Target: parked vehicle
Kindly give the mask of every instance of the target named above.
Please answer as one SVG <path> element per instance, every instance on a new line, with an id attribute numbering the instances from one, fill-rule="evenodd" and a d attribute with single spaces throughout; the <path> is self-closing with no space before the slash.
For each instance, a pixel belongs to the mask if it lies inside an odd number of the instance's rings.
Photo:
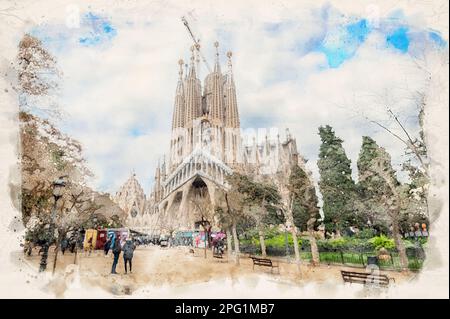
<path id="1" fill-rule="evenodd" d="M 168 247 L 169 243 L 168 239 L 164 237 L 160 239 L 159 242 L 160 247 Z"/>

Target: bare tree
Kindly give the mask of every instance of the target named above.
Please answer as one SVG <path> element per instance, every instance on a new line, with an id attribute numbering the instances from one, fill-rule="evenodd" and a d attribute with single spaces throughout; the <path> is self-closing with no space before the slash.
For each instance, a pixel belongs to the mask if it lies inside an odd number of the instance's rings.
<path id="1" fill-rule="evenodd" d="M 245 202 L 243 194 L 238 191 L 236 179 L 240 178 L 238 174 L 227 177 L 227 179 L 230 185 L 230 188 L 224 191 L 219 190 L 217 193 L 218 198 L 215 209 L 219 224 L 226 229 L 227 235 L 227 246 L 229 261 L 230 259 L 232 250 L 231 239 L 233 237 L 234 246 L 235 264 L 240 265 L 239 257 L 240 253 L 239 238 L 237 231 L 237 224 L 246 218 L 244 210 Z"/>
<path id="2" fill-rule="evenodd" d="M 103 206 L 96 203 L 94 199 L 94 192 L 87 187 L 83 187 L 70 183 L 66 185 L 67 189 L 62 199 L 62 203 L 56 218 L 53 222 L 56 226 L 58 231 L 58 235 L 56 239 L 54 260 L 53 263 L 53 273 L 55 272 L 58 254 L 62 242 L 66 237 L 69 230 L 73 229 L 77 230 L 97 216 L 94 214 Z M 77 248 L 75 245 L 75 252 L 74 263 L 76 263 L 77 253 Z"/>
<path id="3" fill-rule="evenodd" d="M 195 217 L 202 227 L 205 233 L 205 237 L 204 258 L 207 258 L 207 247 L 210 242 L 210 233 L 213 221 L 214 221 L 214 207 L 211 201 L 205 188 L 199 188 L 197 193 L 196 193 L 190 203 L 194 206 Z"/>
<path id="4" fill-rule="evenodd" d="M 301 278 L 301 261 L 297 233 L 297 228 L 294 222 L 294 205 L 298 205 L 302 208 L 306 210 L 309 216 L 307 222 L 307 228 L 311 247 L 312 259 L 312 264 L 315 265 L 319 264 L 319 254 L 315 236 L 314 226 L 319 213 L 318 202 L 311 176 L 307 173 L 305 168 L 297 163 L 293 162 L 290 166 L 279 172 L 276 179 L 282 201 L 280 207 L 284 214 L 286 223 L 286 227 L 290 230 L 293 239 L 294 247 L 295 260 Z"/>
<path id="5" fill-rule="evenodd" d="M 289 172 L 283 172 L 278 174 L 277 183 L 278 187 L 281 197 L 281 203 L 279 207 L 283 212 L 285 219 L 285 225 L 290 232 L 293 239 L 295 260 L 300 278 L 302 277 L 301 270 L 301 262 L 299 246 L 298 244 L 297 229 L 295 226 L 293 213 L 295 200 L 295 194 L 292 190 L 289 185 L 289 177 L 290 169 Z"/>
<path id="6" fill-rule="evenodd" d="M 373 158 L 366 172 L 362 175 L 360 177 L 362 181 L 372 178 L 374 176 L 381 178 L 383 182 L 378 185 L 377 193 L 380 200 L 384 203 L 385 209 L 391 223 L 392 228 L 392 232 L 397 250 L 398 250 L 402 269 L 407 271 L 408 267 L 408 260 L 405 247 L 402 238 L 400 224 L 402 213 L 408 207 L 410 199 L 402 184 L 397 181 L 395 177 L 395 173 L 391 166 L 389 154 L 382 148 L 378 146 L 377 151 L 377 156 Z"/>
<path id="7" fill-rule="evenodd" d="M 61 77 L 61 71 L 58 69 L 55 57 L 48 51 L 44 47 L 41 41 L 37 38 L 26 33 L 19 43 L 18 49 L 17 60 L 18 92 L 19 96 L 20 108 L 23 111 L 37 113 L 42 113 L 51 118 L 59 119 L 62 115 L 62 111 L 56 102 L 56 94 L 59 87 L 59 81 Z"/>

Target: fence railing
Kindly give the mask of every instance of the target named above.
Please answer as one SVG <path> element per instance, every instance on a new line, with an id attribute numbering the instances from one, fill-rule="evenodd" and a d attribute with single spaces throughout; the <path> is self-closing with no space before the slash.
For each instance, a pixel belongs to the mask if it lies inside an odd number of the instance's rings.
<path id="1" fill-rule="evenodd" d="M 368 263 L 368 257 L 374 257 L 378 254 L 374 251 L 353 251 L 334 249 L 333 251 L 327 250 L 323 251 L 319 250 L 320 263 L 342 265 L 352 267 L 356 267 L 365 268 Z M 386 259 L 377 258 L 379 268 L 383 270 L 402 270 L 399 254 L 395 251 L 390 251 Z M 412 271 L 417 271 L 421 269 L 425 258 L 424 253 L 414 253 L 410 250 L 407 255 L 408 257 L 408 268 Z M 279 247 L 267 247 L 266 252 L 268 256 L 279 257 L 293 257 L 294 253 L 292 248 L 288 247 L 288 249 Z M 241 245 L 240 250 L 244 253 L 255 255 L 260 255 L 261 251 L 260 247 L 252 245 Z M 301 259 L 304 261 L 311 261 L 312 257 L 311 253 L 309 249 L 302 249 L 300 253 Z"/>

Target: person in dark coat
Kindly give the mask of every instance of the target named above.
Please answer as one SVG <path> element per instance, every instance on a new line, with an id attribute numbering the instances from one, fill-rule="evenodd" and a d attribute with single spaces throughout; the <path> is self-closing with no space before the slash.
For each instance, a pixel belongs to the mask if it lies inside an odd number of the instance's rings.
<path id="1" fill-rule="evenodd" d="M 64 256 L 64 254 L 69 245 L 69 243 L 67 238 L 63 238 L 61 242 L 61 251 Z"/>
<path id="2" fill-rule="evenodd" d="M 116 266 L 117 266 L 120 254 L 122 249 L 121 250 L 120 239 L 119 241 L 118 239 L 114 241 L 114 246 L 112 250 L 114 257 L 112 267 L 111 274 L 117 274 L 116 270 Z"/>
<path id="3" fill-rule="evenodd" d="M 132 271 L 132 261 L 133 255 L 135 248 L 136 247 L 132 241 L 132 240 L 128 239 L 124 245 L 123 250 L 123 256 L 124 260 L 125 274 L 127 273 L 127 263 L 129 264 L 130 274 Z"/>
<path id="4" fill-rule="evenodd" d="M 108 238 L 104 245 L 104 250 L 105 256 L 107 256 L 109 251 L 111 247 L 111 238 Z"/>

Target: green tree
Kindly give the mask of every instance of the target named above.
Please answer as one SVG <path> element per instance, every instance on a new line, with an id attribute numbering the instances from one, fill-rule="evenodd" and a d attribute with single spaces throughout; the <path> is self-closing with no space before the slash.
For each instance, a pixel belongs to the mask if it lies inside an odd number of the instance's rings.
<path id="1" fill-rule="evenodd" d="M 430 224 L 428 208 L 428 199 L 429 179 L 427 176 L 425 171 L 419 166 L 415 165 L 411 159 L 410 159 L 404 163 L 402 169 L 408 173 L 410 181 L 407 186 L 407 193 L 409 198 L 402 222 L 401 228 L 405 231 L 408 231 L 410 227 L 416 223 L 423 224 L 421 223 Z"/>
<path id="2" fill-rule="evenodd" d="M 373 139 L 367 136 L 363 136 L 362 143 L 357 163 L 358 171 L 358 178 L 357 189 L 358 193 L 357 206 L 358 215 L 363 219 L 364 219 L 368 226 L 378 231 L 378 233 L 387 233 L 389 223 L 388 216 L 384 213 L 385 207 L 380 198 L 385 181 L 379 175 L 370 174 L 371 166 L 378 155 L 378 149 L 379 147 Z"/>
<path id="3" fill-rule="evenodd" d="M 319 133 L 322 143 L 320 147 L 319 159 L 318 164 L 320 175 L 319 187 L 323 198 L 323 210 L 325 217 L 324 223 L 327 229 L 335 233 L 339 236 L 344 228 L 355 223 L 355 219 L 353 203 L 356 195 L 356 187 L 351 175 L 352 171 L 350 166 L 351 162 L 347 156 L 342 145 L 343 140 L 336 136 L 331 126 L 328 125 L 319 127 Z"/>
<path id="4" fill-rule="evenodd" d="M 259 235 L 262 255 L 266 257 L 266 249 L 264 231 L 265 227 L 269 224 L 278 224 L 282 221 L 277 213 L 277 207 L 280 201 L 280 196 L 277 187 L 271 182 L 266 180 L 256 181 L 246 176 L 240 179 L 239 190 L 244 196 L 245 209 L 247 210 L 247 215 L 251 217 L 255 222 Z"/>
<path id="5" fill-rule="evenodd" d="M 379 203 L 379 207 L 385 208 L 383 213 L 387 216 L 396 247 L 399 253 L 401 265 L 405 271 L 408 267 L 408 261 L 404 244 L 403 244 L 400 225 L 403 213 L 409 204 L 408 185 L 403 185 L 397 180 L 394 169 L 392 167 L 390 155 L 386 152 L 384 148 L 380 147 L 370 137 L 364 137 L 362 142 L 366 142 L 365 151 L 358 162 L 358 167 L 360 167 L 359 178 L 359 183 L 364 186 L 371 202 Z"/>
<path id="6" fill-rule="evenodd" d="M 318 201 L 314 185 L 311 178 L 302 167 L 296 165 L 291 168 L 291 174 L 289 178 L 289 188 L 294 197 L 299 209 L 307 213 L 308 218 L 306 222 L 306 228 L 308 232 L 311 247 L 312 259 L 312 264 L 315 265 L 319 264 L 319 253 L 314 232 L 314 226 L 318 218 L 320 217 L 318 205 Z M 299 225 L 295 225 L 296 226 L 300 228 Z M 295 218 L 293 223 L 295 224 Z"/>
<path id="7" fill-rule="evenodd" d="M 236 172 L 227 177 L 229 188 L 222 196 L 224 200 L 217 200 L 218 203 L 225 202 L 226 207 L 216 207 L 216 213 L 221 221 L 221 224 L 227 228 L 231 227 L 235 243 L 235 250 L 237 250 L 236 242 L 238 241 L 237 233 L 239 228 L 248 229 L 249 226 L 255 226 L 258 230 L 262 254 L 264 257 L 266 254 L 266 250 L 264 232 L 266 225 L 280 223 L 282 219 L 277 215 L 277 211 L 280 199 L 277 187 L 271 182 L 262 178 L 258 181 L 247 175 Z"/>
<path id="8" fill-rule="evenodd" d="M 239 223 L 248 221 L 248 217 L 245 213 L 245 207 L 246 205 L 245 196 L 241 191 L 241 185 L 247 181 L 246 176 L 236 172 L 226 177 L 229 188 L 225 191 L 217 190 L 216 195 L 217 197 L 215 211 L 218 222 L 222 227 L 226 229 L 227 237 L 227 247 L 229 260 L 231 260 L 231 239 L 233 237 L 235 258 L 235 263 L 239 266 L 239 256 L 240 252 L 238 230 L 238 225 Z"/>

